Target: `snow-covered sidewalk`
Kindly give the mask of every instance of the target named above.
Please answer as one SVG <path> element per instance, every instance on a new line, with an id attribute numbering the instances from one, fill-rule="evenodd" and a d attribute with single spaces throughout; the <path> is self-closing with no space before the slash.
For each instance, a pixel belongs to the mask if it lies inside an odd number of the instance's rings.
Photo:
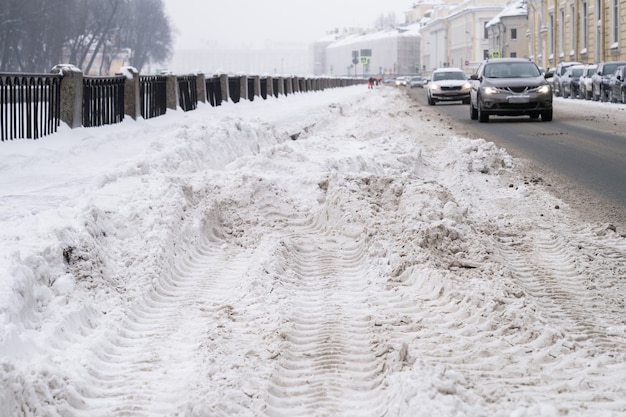
<path id="1" fill-rule="evenodd" d="M 522 176 L 514 159 L 491 143 L 456 136 L 432 119 L 432 111 L 411 101 L 400 88 L 359 86 L 216 107 L 202 106 L 196 111 L 101 128 L 68 130 L 38 141 L 0 143 L 0 417 L 39 416 L 474 416 L 495 417 L 626 416 L 626 239 L 608 225 L 586 223 L 538 181 Z"/>

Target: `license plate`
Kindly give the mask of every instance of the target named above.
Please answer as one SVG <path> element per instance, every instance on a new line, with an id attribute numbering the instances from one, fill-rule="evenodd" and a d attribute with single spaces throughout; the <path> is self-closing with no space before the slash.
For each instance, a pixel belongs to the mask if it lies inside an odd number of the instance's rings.
<path id="1" fill-rule="evenodd" d="M 514 96 L 509 96 L 508 98 L 508 102 L 511 103 L 528 103 L 529 101 L 529 96 L 527 95 L 516 95 Z"/>

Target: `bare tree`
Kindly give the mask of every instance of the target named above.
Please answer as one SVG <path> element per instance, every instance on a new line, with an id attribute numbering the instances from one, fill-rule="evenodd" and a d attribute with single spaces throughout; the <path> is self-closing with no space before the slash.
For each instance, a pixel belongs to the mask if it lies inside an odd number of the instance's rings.
<path id="1" fill-rule="evenodd" d="M 0 0 L 0 71 L 26 72 L 47 71 L 53 65 L 57 63 L 62 51 L 64 40 L 64 27 L 67 23 L 62 0 Z"/>
<path id="2" fill-rule="evenodd" d="M 139 70 L 151 60 L 161 61 L 170 56 L 173 42 L 170 22 L 165 14 L 163 0 L 0 0 L 0 72 L 46 72 L 57 63 L 70 63 L 89 73 L 96 64 L 98 73 L 108 73 L 112 57 L 122 52 L 131 55 L 131 64 Z"/>
<path id="3" fill-rule="evenodd" d="M 147 64 L 152 61 L 158 62 L 167 59 L 171 54 L 173 41 L 170 21 L 164 11 L 163 0 L 134 0 L 128 7 L 125 20 L 122 25 L 121 37 L 118 42 L 126 48 L 129 48 L 132 52 L 130 64 L 140 71 Z"/>
<path id="4" fill-rule="evenodd" d="M 386 14 L 382 14 L 376 19 L 375 24 L 376 29 L 382 29 L 395 28 L 398 24 L 397 17 L 395 12 L 390 12 Z"/>
<path id="5" fill-rule="evenodd" d="M 117 24 L 116 18 L 119 19 L 118 10 L 119 10 L 123 0 L 74 0 L 73 4 L 75 12 L 73 16 L 73 21 L 69 28 L 67 43 L 69 50 L 69 63 L 73 64 L 82 69 L 85 73 L 89 72 L 96 58 L 112 33 L 113 29 Z"/>

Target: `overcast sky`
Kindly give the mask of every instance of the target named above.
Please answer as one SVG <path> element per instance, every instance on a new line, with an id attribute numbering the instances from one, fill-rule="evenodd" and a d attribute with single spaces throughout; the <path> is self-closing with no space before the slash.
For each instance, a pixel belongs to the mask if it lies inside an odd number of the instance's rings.
<path id="1" fill-rule="evenodd" d="M 379 16 L 395 13 L 399 23 L 404 23 L 404 12 L 410 9 L 413 0 L 354 0 L 225 0 L 220 2 L 201 0 L 164 0 L 166 10 L 172 21 L 175 31 L 175 47 L 179 49 L 189 47 L 216 45 L 227 47 L 261 47 L 270 42 L 275 44 L 284 42 L 309 44 L 324 36 L 328 32 L 334 28 L 355 27 L 372 27 Z"/>

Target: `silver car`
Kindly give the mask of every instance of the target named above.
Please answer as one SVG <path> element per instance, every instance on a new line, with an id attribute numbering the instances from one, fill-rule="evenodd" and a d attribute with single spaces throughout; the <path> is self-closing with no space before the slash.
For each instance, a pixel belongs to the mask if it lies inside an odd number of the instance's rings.
<path id="1" fill-rule="evenodd" d="M 591 100 L 592 96 L 592 76 L 596 71 L 598 65 L 591 65 L 587 64 L 583 70 L 583 74 L 581 76 L 579 80 L 579 97 L 584 99 Z"/>
<path id="2" fill-rule="evenodd" d="M 469 83 L 465 74 L 462 69 L 448 68 L 443 68 L 434 70 L 431 76 L 430 81 L 427 86 L 428 105 L 434 105 L 440 101 L 461 101 L 466 104 L 469 103 L 471 84 Z"/>

